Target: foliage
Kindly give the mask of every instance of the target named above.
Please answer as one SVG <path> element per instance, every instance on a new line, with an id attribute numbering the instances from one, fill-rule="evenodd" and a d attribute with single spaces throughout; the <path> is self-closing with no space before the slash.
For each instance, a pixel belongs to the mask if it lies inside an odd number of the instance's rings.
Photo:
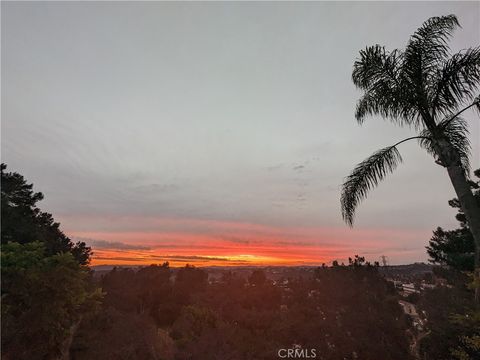
<path id="1" fill-rule="evenodd" d="M 470 330 L 468 334 L 464 334 L 459 337 L 459 344 L 454 348 L 449 350 L 454 358 L 460 360 L 471 360 L 480 359 L 480 310 L 476 309 L 470 313 L 463 315 L 457 315 L 452 318 L 452 322 L 460 325 L 464 329 L 468 329 Z"/>
<path id="2" fill-rule="evenodd" d="M 207 285 L 208 276 L 206 272 L 193 266 L 187 264 L 187 265 L 179 270 L 176 277 L 175 282 L 173 289 L 173 295 L 178 303 L 182 305 L 186 305 L 190 303 L 194 295 L 205 290 Z"/>
<path id="3" fill-rule="evenodd" d="M 471 283 L 471 272 L 474 268 L 474 240 L 467 223 L 466 218 L 457 199 L 449 200 L 449 206 L 459 209 L 456 218 L 460 223 L 460 227 L 453 230 L 446 231 L 439 227 L 435 230 L 427 248 L 431 262 L 444 266 L 434 268 L 434 276 L 448 280 L 448 286 L 443 286 L 428 290 L 422 295 L 418 301 L 419 308 L 425 312 L 428 322 L 429 334 L 422 341 L 420 350 L 425 359 L 457 359 L 464 360 L 479 359 L 480 312 L 472 299 L 472 287 L 465 284 Z M 478 182 L 470 181 L 469 183 L 476 199 L 480 204 L 480 192 Z M 480 178 L 480 168 L 473 173 Z"/>
<path id="4" fill-rule="evenodd" d="M 257 269 L 256 271 L 255 269 L 249 277 L 248 281 L 250 285 L 260 287 L 258 286 L 263 286 L 266 282 L 267 281 L 266 276 L 264 271 Z"/>
<path id="5" fill-rule="evenodd" d="M 51 214 L 41 211 L 37 206 L 37 202 L 43 199 L 43 194 L 39 192 L 33 192 L 33 184 L 28 184 L 22 175 L 14 172 L 6 172 L 6 165 L 1 163 L 1 216 L 2 220 L 1 243 L 5 244 L 8 242 L 30 243 L 35 241 L 39 241 L 45 244 L 46 255 L 53 255 L 59 253 L 70 252 L 79 263 L 84 265 L 88 263 L 91 255 L 91 249 L 83 242 L 78 242 L 75 244 L 60 230 L 59 223 L 55 222 Z"/>
<path id="6" fill-rule="evenodd" d="M 474 267 L 474 259 L 475 249 L 473 236 L 469 230 L 467 222 L 464 214 L 457 199 L 449 200 L 449 206 L 459 209 L 456 217 L 460 224 L 460 228 L 446 231 L 439 227 L 433 232 L 433 236 L 429 242 L 429 246 L 427 246 L 427 252 L 430 257 L 430 261 L 437 264 L 446 265 L 461 271 L 473 271 Z M 480 205 L 480 189 L 479 182 L 470 181 L 470 185 L 475 197 Z M 474 171 L 475 175 L 480 178 L 480 168 Z"/>
<path id="7" fill-rule="evenodd" d="M 106 292 L 104 303 L 108 307 L 112 307 L 123 312 L 134 312 L 140 314 L 147 313 L 157 319 L 160 325 L 167 325 L 173 323 L 173 318 L 178 311 L 178 306 L 167 308 L 164 305 L 170 302 L 173 296 L 173 288 L 170 282 L 171 270 L 167 262 L 162 265 L 152 265 L 140 268 L 137 272 L 130 268 L 115 268 L 102 277 L 101 282 L 102 289 Z"/>
<path id="8" fill-rule="evenodd" d="M 111 354 L 117 354 L 119 359 L 127 359 L 126 354 L 139 353 L 142 359 L 220 359 L 224 360 L 255 359 L 278 359 L 278 349 L 296 346 L 318 349 L 325 360 L 356 359 L 373 359 L 382 353 L 382 359 L 410 359 L 406 334 L 407 322 L 399 305 L 395 290 L 378 272 L 378 266 L 367 263 L 364 258 L 356 256 L 350 260 L 348 266 L 324 267 L 312 271 L 298 268 L 291 271 L 292 276 L 273 282 L 264 269 L 255 269 L 243 276 L 235 270 L 224 271 L 217 281 L 206 282 L 207 273 L 202 269 L 189 266 L 179 269 L 170 269 L 171 277 L 161 276 L 163 266 L 134 269 L 115 269 L 103 276 L 102 285 L 107 294 L 102 312 L 83 324 L 73 345 L 76 359 L 95 359 L 96 349 L 108 359 Z M 140 306 L 144 289 L 161 288 L 166 292 L 152 293 L 152 301 L 147 301 L 144 309 Z M 146 268 L 151 273 L 140 286 L 139 278 Z M 160 326 L 162 336 L 155 336 L 150 329 Z M 143 339 L 138 325 L 140 321 L 144 324 L 146 333 Z M 131 340 L 121 335 L 121 329 L 129 329 Z M 168 312 L 171 321 L 164 321 Z M 116 340 L 116 335 L 124 341 Z"/>
<path id="9" fill-rule="evenodd" d="M 71 253 L 63 253 L 47 256 L 44 243 L 36 242 L 23 244 L 10 242 L 2 245 L 1 261 L 2 267 L 2 352 L 5 359 L 45 359 L 58 357 L 62 353 L 65 340 L 70 336 L 74 326 L 78 323 L 85 312 L 94 310 L 101 297 L 100 290 L 89 288 L 89 273 L 86 268 L 78 264 Z"/>
<path id="10" fill-rule="evenodd" d="M 436 162 L 443 166 L 460 166 L 468 175 L 470 146 L 466 124 L 459 115 L 473 106 L 480 111 L 480 97 L 476 93 L 480 85 L 480 47 L 466 49 L 452 55 L 448 43 L 453 32 L 459 25 L 457 18 L 453 15 L 429 18 L 411 37 L 405 49 L 388 51 L 381 45 L 370 46 L 360 52 L 360 56 L 354 63 L 352 75 L 353 82 L 363 93 L 356 106 L 355 117 L 361 125 L 367 116 L 378 115 L 395 123 L 411 127 L 418 131 L 418 135 L 404 140 L 378 151 L 355 167 L 344 183 L 341 198 L 342 216 L 349 225 L 353 224 L 356 209 L 367 193 L 396 168 L 402 159 L 397 149 L 398 145 L 408 140 L 417 139 L 421 147 L 436 158 Z"/>
<path id="11" fill-rule="evenodd" d="M 133 312 L 123 312 L 109 306 L 95 315 L 85 318 L 75 336 L 71 351 L 72 359 L 105 360 L 129 360 L 136 359 L 147 360 L 152 359 L 173 360 L 174 343 L 166 330 L 159 329 L 150 316 Z"/>
<path id="12" fill-rule="evenodd" d="M 347 178 L 344 184 L 341 197 L 342 209 L 342 215 L 350 225 L 352 225 L 355 210 L 359 203 L 366 197 L 369 190 L 378 185 L 379 182 L 384 179 L 387 173 L 392 173 L 398 165 L 403 159 L 395 146 L 382 149 L 378 151 L 355 167 L 351 174 Z"/>
<path id="13" fill-rule="evenodd" d="M 451 55 L 448 41 L 459 24 L 455 15 L 428 18 L 411 37 L 406 47 L 403 51 L 397 49 L 390 52 L 380 45 L 370 46 L 360 52 L 360 58 L 355 61 L 352 76 L 353 83 L 365 93 L 357 103 L 356 118 L 361 124 L 367 115 L 380 115 L 402 124 L 418 127 L 424 127 L 425 112 L 435 118 L 450 116 L 467 101 L 473 101 L 480 83 L 480 48 L 467 49 Z"/>
<path id="14" fill-rule="evenodd" d="M 464 271 L 464 270 L 473 271 L 474 267 L 474 244 L 473 237 L 470 231 L 464 228 L 447 231 L 443 230 L 440 226 L 434 232 L 427 248 L 427 252 L 430 257 L 430 261 L 434 263 L 447 265 L 459 270 Z"/>
<path id="15" fill-rule="evenodd" d="M 50 359 L 63 357 L 68 353 L 71 340 L 83 316 L 96 310 L 102 297 L 101 290 L 94 286 L 87 265 L 91 255 L 91 249 L 82 242 L 75 244 L 60 230 L 59 223 L 55 222 L 51 214 L 41 211 L 36 204 L 43 199 L 43 194 L 33 192 L 33 187 L 18 173 L 6 172 L 6 165 L 1 164 L 1 205 L 2 227 L 1 237 L 2 247 L 1 260 L 2 287 L 2 354 L 5 359 Z"/>
<path id="16" fill-rule="evenodd" d="M 471 295 L 472 291 L 465 286 L 469 277 L 454 270 L 448 270 L 455 273 L 449 275 L 451 286 L 440 286 L 433 289 L 426 290 L 418 302 L 419 309 L 425 312 L 427 320 L 428 334 L 420 343 L 420 352 L 425 359 L 440 360 L 448 360 L 452 359 L 452 351 L 469 351 L 465 344 L 465 339 L 478 335 L 479 324 L 469 320 L 476 318 L 471 315 L 479 312 L 477 311 Z M 477 359 L 474 357 L 467 359 Z"/>

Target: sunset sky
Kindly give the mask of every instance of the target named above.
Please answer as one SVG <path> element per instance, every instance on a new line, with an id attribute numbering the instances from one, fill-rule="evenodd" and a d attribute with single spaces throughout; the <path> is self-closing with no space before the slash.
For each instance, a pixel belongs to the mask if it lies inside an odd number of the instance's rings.
<path id="1" fill-rule="evenodd" d="M 405 163 L 361 204 L 353 230 L 343 223 L 340 214 L 340 185 L 353 166 L 378 149 L 414 133 L 374 117 L 360 127 L 353 118 L 355 103 L 360 94 L 351 82 L 352 65 L 360 49 L 378 43 L 390 49 L 404 47 L 410 35 L 429 17 L 455 13 L 462 25 L 451 43 L 453 51 L 480 45 L 480 2 L 263 3 L 87 2 L 2 2 L 2 60 L 1 157 L 11 171 L 18 171 L 46 195 L 39 207 L 52 213 L 67 235 L 90 245 L 95 249 L 92 264 L 146 264 L 168 261 L 173 265 L 317 265 L 359 254 L 374 262 L 385 254 L 393 265 L 427 260 L 425 248 L 435 227 L 455 228 L 455 211 L 446 204 L 455 194 L 445 171 L 413 141 L 400 147 Z M 480 123 L 476 114 L 469 113 L 474 168 L 480 167 Z"/>

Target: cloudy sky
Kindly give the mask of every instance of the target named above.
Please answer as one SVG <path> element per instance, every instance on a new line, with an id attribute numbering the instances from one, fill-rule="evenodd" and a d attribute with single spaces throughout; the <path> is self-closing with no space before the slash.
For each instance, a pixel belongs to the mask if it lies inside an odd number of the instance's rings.
<path id="1" fill-rule="evenodd" d="M 454 212 L 446 202 L 455 195 L 444 169 L 440 167 L 413 142 L 400 147 L 405 163 L 362 203 L 353 230 L 342 222 L 339 203 L 340 185 L 353 166 L 374 151 L 413 133 L 374 117 L 359 127 L 352 116 L 359 93 L 350 81 L 352 66 L 360 48 L 379 43 L 391 49 L 404 47 L 410 35 L 429 17 L 456 13 L 462 26 L 451 41 L 453 51 L 480 45 L 480 2 L 273 3 L 47 2 L 2 2 L 2 110 L 2 159 L 11 170 L 20 172 L 46 196 L 40 207 L 52 213 L 69 236 L 86 241 L 95 249 L 94 264 L 136 264 L 168 260 L 175 264 L 242 264 L 253 263 L 316 264 L 359 254 L 373 261 L 386 254 L 392 264 L 426 260 L 425 247 L 435 226 L 455 227 Z M 480 166 L 480 134 L 478 116 L 469 115 L 474 166 Z"/>

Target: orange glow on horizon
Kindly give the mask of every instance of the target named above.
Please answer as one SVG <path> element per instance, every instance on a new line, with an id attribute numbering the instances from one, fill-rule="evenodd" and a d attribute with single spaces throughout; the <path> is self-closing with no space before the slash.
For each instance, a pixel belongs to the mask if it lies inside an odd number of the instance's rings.
<path id="1" fill-rule="evenodd" d="M 264 256 L 244 254 L 238 255 L 187 255 L 183 256 L 179 255 L 160 255 L 129 253 L 125 253 L 119 254 L 115 251 L 109 252 L 102 251 L 100 258 L 98 255 L 93 257 L 91 265 L 119 265 L 142 266 L 153 264 L 161 264 L 167 261 L 173 267 L 181 267 L 187 264 L 193 265 L 201 267 L 208 266 L 242 266 L 259 265 L 266 266 L 289 265 L 298 265 L 302 263 L 290 259 L 286 259 Z"/>
<path id="2" fill-rule="evenodd" d="M 400 243 L 406 239 L 415 241 L 424 234 L 417 231 L 410 231 L 379 229 L 357 229 L 353 231 L 347 228 L 317 228 L 275 227 L 255 224 L 189 219 L 170 219 L 152 218 L 126 219 L 117 219 L 119 226 L 118 231 L 68 231 L 69 235 L 75 239 L 85 241 L 91 246 L 94 252 L 91 265 L 118 265 L 141 266 L 166 262 L 175 267 L 189 264 L 197 266 L 207 266 L 298 265 L 309 265 L 316 266 L 336 260 L 343 261 L 357 254 L 371 254 L 372 261 L 378 260 L 379 255 L 384 253 L 384 249 L 394 243 Z M 408 249 L 396 249 L 392 248 L 388 254 L 397 251 L 408 253 Z M 128 229 L 130 223 L 135 225 Z"/>

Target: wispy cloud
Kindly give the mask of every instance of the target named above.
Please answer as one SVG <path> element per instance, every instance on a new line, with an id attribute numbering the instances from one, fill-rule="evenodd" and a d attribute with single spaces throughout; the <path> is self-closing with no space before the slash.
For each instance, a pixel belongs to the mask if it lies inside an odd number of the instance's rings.
<path id="1" fill-rule="evenodd" d="M 231 236 L 223 235 L 219 235 L 218 238 L 229 242 L 241 244 L 249 244 L 251 241 L 242 237 L 238 236 Z"/>
<path id="2" fill-rule="evenodd" d="M 148 258 L 156 260 L 171 260 L 185 262 L 199 262 L 220 261 L 224 261 L 228 262 L 232 261 L 239 262 L 247 262 L 247 260 L 234 258 L 230 258 L 227 256 L 210 256 L 188 255 L 153 255 Z"/>
<path id="3" fill-rule="evenodd" d="M 90 246 L 94 249 L 101 249 L 124 250 L 150 250 L 151 248 L 147 246 L 134 244 L 129 244 L 121 242 L 114 241 L 110 241 L 95 239 L 78 237 L 74 237 L 73 240 L 77 241 L 81 241 L 85 242 L 89 246 Z"/>

